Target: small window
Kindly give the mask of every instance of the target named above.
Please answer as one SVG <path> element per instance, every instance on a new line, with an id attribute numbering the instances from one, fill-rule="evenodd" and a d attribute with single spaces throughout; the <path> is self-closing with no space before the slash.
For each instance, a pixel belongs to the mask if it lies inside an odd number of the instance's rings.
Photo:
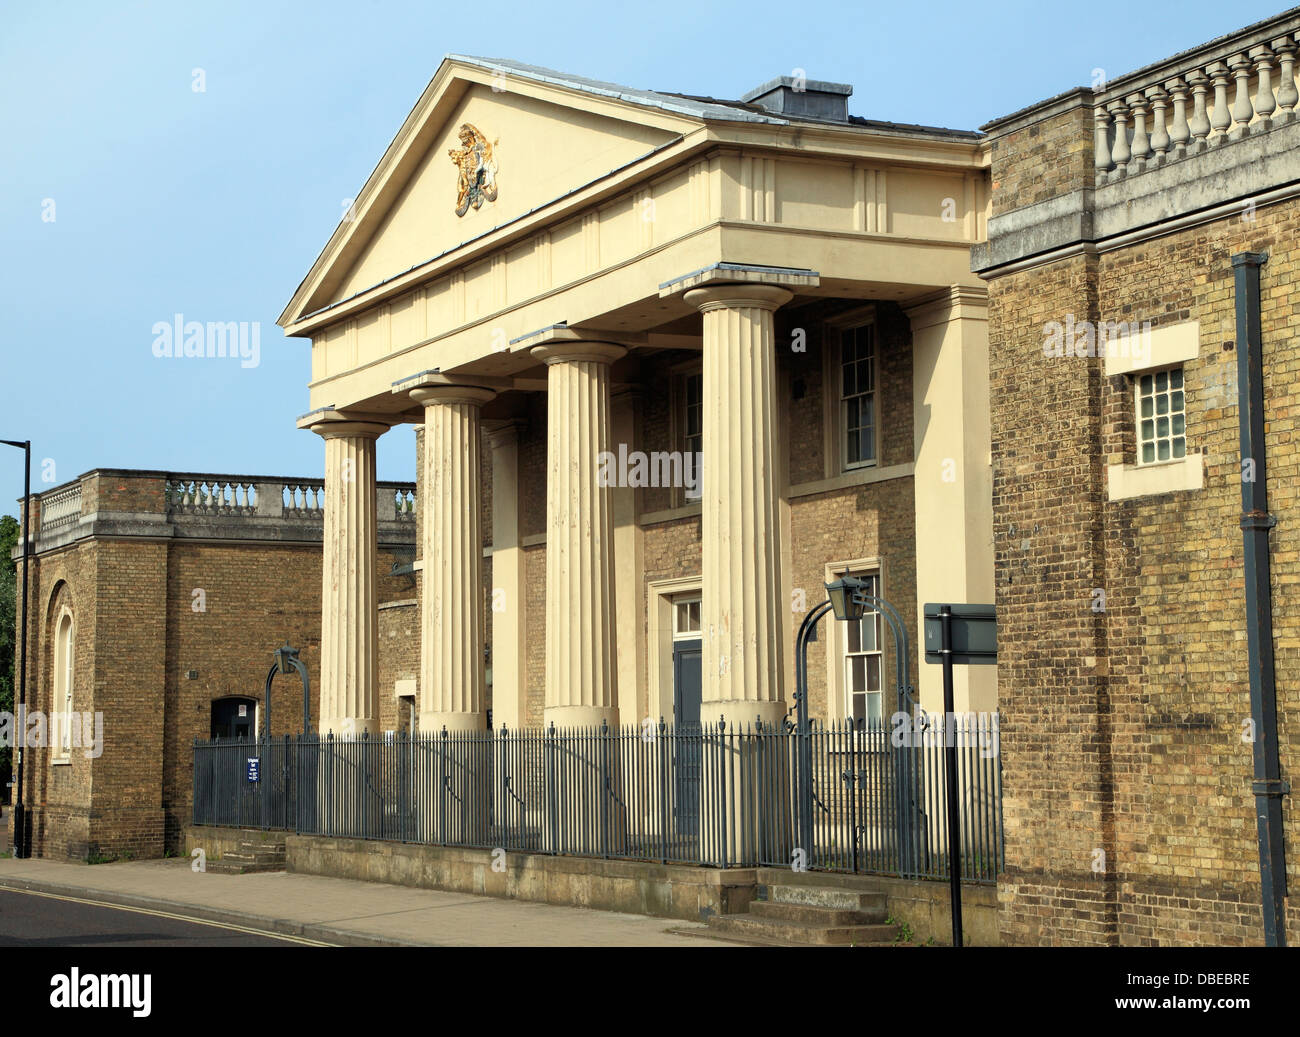
<path id="1" fill-rule="evenodd" d="M 862 620 L 845 623 L 844 667 L 845 713 L 856 722 L 875 727 L 882 723 L 882 678 L 883 655 L 881 647 L 881 620 L 878 612 L 868 612 Z M 879 583 L 877 574 L 851 573 L 867 582 L 867 593 L 879 597 Z"/>
<path id="2" fill-rule="evenodd" d="M 876 386 L 874 324 L 841 331 L 840 374 L 841 437 L 844 467 L 852 468 L 874 463 L 876 459 Z"/>
<path id="3" fill-rule="evenodd" d="M 72 713 L 74 701 L 74 622 L 70 612 L 64 612 L 59 618 L 56 628 L 55 644 L 53 712 L 52 723 L 55 728 L 54 736 L 55 758 L 66 758 L 70 756 L 72 745 Z"/>
<path id="4" fill-rule="evenodd" d="M 698 639 L 701 635 L 701 600 L 698 598 L 676 599 L 673 604 L 673 633 L 674 639 Z"/>
<path id="5" fill-rule="evenodd" d="M 1140 466 L 1184 458 L 1186 454 L 1185 399 L 1183 380 L 1183 369 L 1179 368 L 1143 374 L 1137 379 L 1137 455 Z"/>
<path id="6" fill-rule="evenodd" d="M 701 496 L 698 476 L 700 459 L 702 455 L 702 413 L 703 407 L 702 372 L 685 374 L 683 381 L 682 412 L 682 449 L 684 454 L 682 471 L 694 473 L 693 485 L 686 485 L 683 496 L 689 501 L 699 500 Z"/>

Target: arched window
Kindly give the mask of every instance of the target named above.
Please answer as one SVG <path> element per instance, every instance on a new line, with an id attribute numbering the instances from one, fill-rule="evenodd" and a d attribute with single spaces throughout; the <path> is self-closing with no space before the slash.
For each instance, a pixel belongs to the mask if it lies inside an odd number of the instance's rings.
<path id="1" fill-rule="evenodd" d="M 53 749 L 52 758 L 59 762 L 69 762 L 72 743 L 72 716 L 74 692 L 74 620 L 70 611 L 64 610 L 57 621 L 55 639 L 51 731 Z"/>

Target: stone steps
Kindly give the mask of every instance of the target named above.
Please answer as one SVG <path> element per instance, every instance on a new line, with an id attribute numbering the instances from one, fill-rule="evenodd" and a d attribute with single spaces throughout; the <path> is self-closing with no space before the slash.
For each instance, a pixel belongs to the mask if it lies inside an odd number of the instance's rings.
<path id="1" fill-rule="evenodd" d="M 824 907 L 774 901 L 756 901 L 750 905 L 750 915 L 781 922 L 815 923 L 830 926 L 840 926 L 885 923 L 887 914 L 884 909 L 865 911 Z"/>
<path id="2" fill-rule="evenodd" d="M 716 935 L 749 938 L 768 943 L 787 945 L 828 946 L 848 946 L 893 945 L 897 932 L 896 927 L 887 924 L 830 926 L 814 922 L 780 921 L 747 914 L 739 915 L 715 916 L 709 919 L 709 930 Z"/>
<path id="3" fill-rule="evenodd" d="M 224 874 L 242 874 L 284 871 L 286 867 L 286 851 L 284 842 L 242 841 L 238 851 L 230 852 L 218 859 L 207 861 L 206 870 L 211 873 Z"/>
<path id="4" fill-rule="evenodd" d="M 886 898 L 882 893 L 790 884 L 787 878 L 786 883 L 768 886 L 768 900 L 787 904 L 842 911 L 867 913 L 878 912 L 882 921 L 885 914 Z"/>
<path id="5" fill-rule="evenodd" d="M 887 922 L 887 904 L 885 894 L 867 887 L 867 880 L 859 876 L 841 876 L 760 869 L 759 888 L 765 891 L 767 899 L 753 902 L 746 914 L 715 916 L 708 920 L 710 933 L 727 938 L 774 945 L 847 946 L 893 945 L 898 937 L 898 927 Z"/>

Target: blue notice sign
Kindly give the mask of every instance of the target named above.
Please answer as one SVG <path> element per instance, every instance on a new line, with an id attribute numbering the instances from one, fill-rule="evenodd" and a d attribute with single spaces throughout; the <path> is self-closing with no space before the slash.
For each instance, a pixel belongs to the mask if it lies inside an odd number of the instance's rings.
<path id="1" fill-rule="evenodd" d="M 247 758 L 247 781 L 250 783 L 255 783 L 260 781 L 260 757 Z"/>

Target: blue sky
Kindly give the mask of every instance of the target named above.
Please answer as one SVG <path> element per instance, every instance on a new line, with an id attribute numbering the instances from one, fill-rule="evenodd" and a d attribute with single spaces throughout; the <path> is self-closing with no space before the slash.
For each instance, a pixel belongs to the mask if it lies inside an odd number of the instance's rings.
<path id="1" fill-rule="evenodd" d="M 970 128 L 1091 79 L 1095 67 L 1113 77 L 1281 11 L 1273 3 L 1190 0 L 1177 6 L 1105 0 L 1089 4 L 952 2 L 684 3 L 388 2 L 56 3 L 6 3 L 0 42 L 0 439 L 32 439 L 35 490 L 99 467 L 310 476 L 323 469 L 323 444 L 293 423 L 307 408 L 308 344 L 284 338 L 274 321 L 446 53 L 457 52 L 514 59 L 638 87 L 728 97 L 798 67 L 814 78 L 854 83 L 850 112 L 872 118 Z M 170 361 L 153 356 L 153 325 L 180 312 L 188 319 L 260 322 L 260 363 L 254 368 L 223 360 Z M 379 473 L 383 479 L 414 479 L 413 433 L 402 428 L 380 440 Z M 0 450 L 0 511 L 11 511 L 22 486 L 21 453 Z M 194 69 L 202 69 L 204 91 L 195 91 Z"/>

